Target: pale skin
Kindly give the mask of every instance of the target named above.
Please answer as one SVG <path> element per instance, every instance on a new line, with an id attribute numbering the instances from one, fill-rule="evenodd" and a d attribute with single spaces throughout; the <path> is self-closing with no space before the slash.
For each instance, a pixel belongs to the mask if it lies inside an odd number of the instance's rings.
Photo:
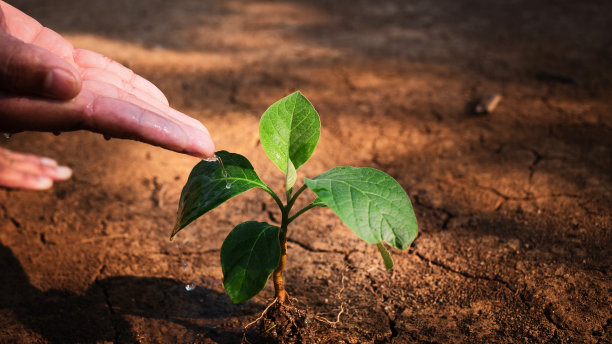
<path id="1" fill-rule="evenodd" d="M 202 123 L 170 107 L 164 94 L 151 83 L 120 64 L 93 51 L 75 48 L 59 34 L 43 26 L 32 18 L 0 0 L 0 132 L 13 133 L 29 130 L 55 132 L 71 131 L 84 129 L 102 134 L 107 137 L 133 139 L 200 158 L 206 158 L 214 155 L 214 144 L 207 130 Z M 72 172 L 68 167 L 60 166 L 52 159 L 13 152 L 0 147 L 0 187 L 37 190 L 50 188 L 54 182 L 67 179 L 71 176 Z"/>

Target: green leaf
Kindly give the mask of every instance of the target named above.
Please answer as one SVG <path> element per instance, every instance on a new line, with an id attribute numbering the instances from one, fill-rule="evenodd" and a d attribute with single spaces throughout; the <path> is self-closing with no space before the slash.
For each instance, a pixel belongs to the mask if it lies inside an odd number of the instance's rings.
<path id="1" fill-rule="evenodd" d="M 327 206 L 318 196 L 312 203 L 313 206 L 325 207 Z"/>
<path id="2" fill-rule="evenodd" d="M 394 265 L 392 258 L 390 254 L 382 242 L 380 242 L 376 244 L 381 255 L 383 259 L 385 267 L 388 270 L 392 269 Z"/>
<path id="3" fill-rule="evenodd" d="M 181 194 L 175 225 L 172 232 L 171 239 L 183 228 L 202 215 L 218 206 L 229 199 L 254 187 L 262 188 L 268 192 L 273 193 L 271 189 L 260 180 L 253 167 L 244 156 L 224 151 L 220 151 L 215 154 L 222 161 L 201 161 L 192 170 Z"/>
<path id="4" fill-rule="evenodd" d="M 278 101 L 268 108 L 262 116 L 260 121 L 259 130 L 260 139 L 265 153 L 280 170 L 287 175 L 287 185 L 293 186 L 296 177 L 288 176 L 299 169 L 311 156 L 319 139 L 321 130 L 319 116 L 310 102 L 298 91 Z"/>
<path id="5" fill-rule="evenodd" d="M 265 223 L 251 221 L 240 224 L 233 229 L 226 238 L 221 248 L 221 262 L 224 279 L 224 286 L 234 304 L 246 301 L 254 296 L 263 289 L 271 273 L 275 270 L 279 263 L 281 252 L 279 237 L 279 228 Z"/>
<path id="6" fill-rule="evenodd" d="M 382 171 L 370 168 L 336 167 L 312 179 L 304 179 L 307 185 L 329 208 L 333 210 L 346 225 L 362 239 L 370 243 L 377 243 L 384 241 L 399 249 L 405 249 L 410 245 L 417 235 L 417 221 L 409 197 L 397 181 Z"/>
<path id="7" fill-rule="evenodd" d="M 297 177 L 297 172 L 294 166 L 291 161 L 288 161 L 286 176 L 286 190 L 290 190 L 292 188 L 296 181 Z"/>

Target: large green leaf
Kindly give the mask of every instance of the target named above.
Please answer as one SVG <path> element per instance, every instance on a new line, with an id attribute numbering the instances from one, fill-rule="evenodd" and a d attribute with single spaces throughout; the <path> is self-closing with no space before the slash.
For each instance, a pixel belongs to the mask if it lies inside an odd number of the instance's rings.
<path id="1" fill-rule="evenodd" d="M 385 173 L 375 169 L 370 168 L 336 167 L 312 179 L 305 179 L 305 183 L 323 202 L 338 215 L 343 222 L 361 238 L 367 242 L 376 244 L 383 241 L 398 249 L 405 249 L 410 245 L 417 235 L 417 221 L 409 198 L 401 186 L 391 177 Z"/>
<path id="2" fill-rule="evenodd" d="M 254 187 L 258 187 L 267 191 L 272 192 L 260 179 L 251 164 L 244 156 L 224 151 L 220 151 L 215 154 L 221 161 L 201 161 L 192 170 L 181 194 L 175 225 L 171 235 L 171 239 L 183 228 L 202 215 L 218 206 L 227 200 Z"/>
<path id="3" fill-rule="evenodd" d="M 270 275 L 278 265 L 281 253 L 279 238 L 279 228 L 265 223 L 250 221 L 239 224 L 233 229 L 226 238 L 221 248 L 221 262 L 224 279 L 224 286 L 234 304 L 243 302 L 253 297 L 263 289 Z"/>
<path id="4" fill-rule="evenodd" d="M 296 172 L 311 156 L 316 146 L 320 136 L 320 119 L 312 104 L 298 91 L 278 101 L 269 107 L 261 117 L 259 128 L 259 134 L 263 149 L 267 155 L 280 170 L 287 175 L 286 181 L 287 189 L 293 186 L 296 178 Z"/>

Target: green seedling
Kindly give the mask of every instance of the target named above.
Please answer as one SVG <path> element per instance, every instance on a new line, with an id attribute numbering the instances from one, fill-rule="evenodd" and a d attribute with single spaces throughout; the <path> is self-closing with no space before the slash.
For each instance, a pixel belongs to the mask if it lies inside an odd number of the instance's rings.
<path id="1" fill-rule="evenodd" d="M 318 142 L 321 131 L 320 118 L 313 106 L 300 92 L 296 92 L 271 105 L 261 117 L 259 128 L 260 139 L 265 152 L 270 159 L 285 175 L 286 204 L 282 202 L 275 192 L 260 179 L 250 162 L 244 156 L 226 151 L 216 152 L 216 159 L 200 161 L 192 170 L 181 194 L 176 222 L 171 235 L 171 239 L 182 229 L 197 218 L 231 198 L 253 188 L 260 188 L 269 194 L 279 206 L 282 216 L 280 226 L 260 222 L 250 221 L 239 224 L 229 233 L 221 247 L 221 263 L 224 279 L 224 286 L 233 303 L 240 303 L 250 299 L 262 290 L 272 274 L 276 299 L 281 305 L 287 298 L 283 278 L 287 255 L 287 234 L 289 226 L 296 218 L 315 207 L 328 207 L 337 214 L 344 224 L 363 240 L 377 245 L 387 269 L 393 268 L 393 261 L 383 242 L 397 249 L 407 249 L 417 235 L 417 223 L 409 197 L 397 181 L 383 172 L 372 168 L 336 167 L 311 179 L 304 179 L 304 184 L 294 192 L 298 169 L 310 158 Z M 291 211 L 298 198 L 308 188 L 317 196 L 310 204 L 295 212 Z"/>

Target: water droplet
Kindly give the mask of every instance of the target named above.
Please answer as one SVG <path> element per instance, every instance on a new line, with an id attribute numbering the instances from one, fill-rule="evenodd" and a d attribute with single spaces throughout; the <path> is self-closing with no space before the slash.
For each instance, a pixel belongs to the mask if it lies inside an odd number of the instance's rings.
<path id="1" fill-rule="evenodd" d="M 12 136 L 12 134 L 10 133 L 3 133 L 4 138 L 7 140 L 9 140 Z"/>
<path id="2" fill-rule="evenodd" d="M 188 270 L 188 265 L 189 264 L 185 263 L 183 265 L 183 270 L 186 271 Z"/>
<path id="3" fill-rule="evenodd" d="M 227 182 L 225 187 L 226 189 L 230 189 L 231 187 L 231 183 Z"/>
<path id="4" fill-rule="evenodd" d="M 194 283 L 189 283 L 185 285 L 185 290 L 187 291 L 191 291 L 195 289 L 196 287 Z"/>
<path id="5" fill-rule="evenodd" d="M 60 132 L 53 132 L 53 135 L 58 136 L 62 133 Z"/>
<path id="6" fill-rule="evenodd" d="M 107 135 L 103 135 L 105 140 L 109 141 L 111 138 L 111 137 Z"/>
<path id="7" fill-rule="evenodd" d="M 220 164 L 222 169 L 222 172 L 225 178 L 227 179 L 228 177 L 227 171 L 224 166 L 223 162 L 221 158 L 215 155 L 215 156 L 217 160 Z"/>
<path id="8" fill-rule="evenodd" d="M 204 159 L 204 161 L 211 162 L 216 162 L 218 159 L 216 155 L 213 155 L 212 157 Z"/>

